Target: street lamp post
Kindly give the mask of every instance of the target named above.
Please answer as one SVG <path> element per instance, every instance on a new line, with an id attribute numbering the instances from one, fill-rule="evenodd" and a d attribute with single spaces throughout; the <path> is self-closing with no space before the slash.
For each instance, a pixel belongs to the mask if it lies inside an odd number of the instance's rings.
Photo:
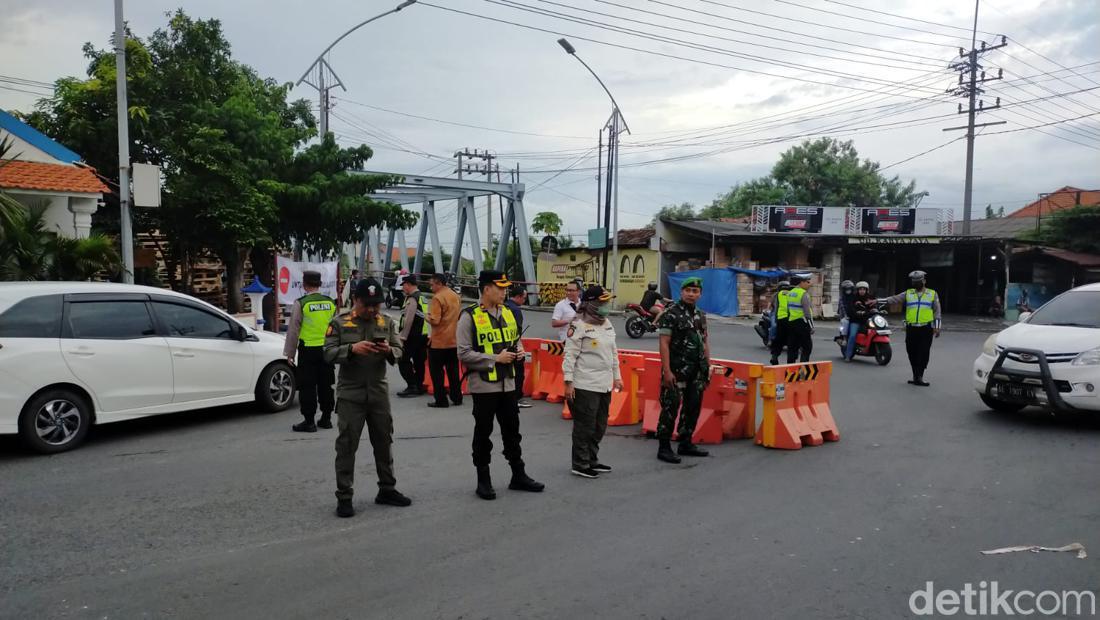
<path id="1" fill-rule="evenodd" d="M 413 5 L 418 0 L 405 0 L 394 8 L 357 24 L 345 32 L 323 50 L 295 84 L 297 86 L 304 82 L 318 90 L 319 96 L 319 123 L 320 135 L 322 139 L 327 132 L 329 123 L 328 113 L 330 105 L 328 91 L 337 86 L 346 90 L 342 82 L 323 57 L 341 41 L 353 32 L 369 23 Z M 310 74 L 316 67 L 318 74 L 318 78 L 316 84 L 307 80 Z M 335 78 L 335 83 L 326 83 L 326 72 Z"/>
<path id="2" fill-rule="evenodd" d="M 575 49 L 567 39 L 561 38 L 557 42 L 567 53 L 577 59 L 589 72 L 596 79 L 610 99 L 613 105 L 612 115 L 608 122 L 609 130 L 609 159 L 611 163 L 612 177 L 609 181 L 613 188 L 612 242 L 613 246 L 611 265 L 613 275 L 610 279 L 610 285 L 613 292 L 617 289 L 618 271 L 618 210 L 619 158 L 619 134 L 624 130 L 629 134 L 630 130 L 613 95 L 592 68 L 580 58 Z M 608 265 L 604 265 L 604 273 L 606 277 Z"/>

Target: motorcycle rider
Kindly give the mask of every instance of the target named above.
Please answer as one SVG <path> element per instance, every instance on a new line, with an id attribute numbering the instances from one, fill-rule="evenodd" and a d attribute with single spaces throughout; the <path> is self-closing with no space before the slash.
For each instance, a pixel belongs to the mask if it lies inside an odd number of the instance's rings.
<path id="1" fill-rule="evenodd" d="M 647 289 L 644 293 L 639 305 L 646 311 L 650 313 L 652 322 L 656 324 L 657 319 L 664 310 L 663 298 L 658 291 L 658 282 L 652 281 L 648 283 Z"/>
<path id="2" fill-rule="evenodd" d="M 857 335 L 865 324 L 869 316 L 877 308 L 877 300 L 869 291 L 869 284 L 865 281 L 861 281 L 855 284 L 855 293 L 848 306 L 849 317 L 850 321 L 847 328 L 845 354 L 845 361 L 851 361 L 854 356 Z"/>
<path id="3" fill-rule="evenodd" d="M 839 324 L 837 338 L 842 337 L 847 333 L 850 320 L 850 304 L 855 292 L 855 286 L 852 281 L 846 279 L 840 283 L 840 298 L 838 302 L 837 308 Z"/>

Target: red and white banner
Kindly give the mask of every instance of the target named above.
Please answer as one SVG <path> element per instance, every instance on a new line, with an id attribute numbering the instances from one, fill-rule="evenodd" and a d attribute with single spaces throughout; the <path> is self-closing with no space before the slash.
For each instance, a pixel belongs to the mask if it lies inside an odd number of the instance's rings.
<path id="1" fill-rule="evenodd" d="M 277 273 L 276 288 L 278 304 L 290 304 L 294 302 L 305 294 L 302 285 L 302 275 L 304 271 L 317 271 L 321 273 L 322 285 L 319 292 L 333 299 L 337 299 L 337 284 L 338 262 L 313 263 L 309 262 L 296 262 L 289 258 L 278 256 L 277 261 Z"/>

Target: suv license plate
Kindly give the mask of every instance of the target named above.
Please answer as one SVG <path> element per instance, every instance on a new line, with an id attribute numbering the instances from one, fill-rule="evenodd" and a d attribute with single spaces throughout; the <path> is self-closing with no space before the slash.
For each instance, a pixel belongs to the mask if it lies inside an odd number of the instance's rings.
<path id="1" fill-rule="evenodd" d="M 996 386 L 996 391 L 999 397 L 1005 398 L 1010 400 L 1031 402 L 1035 400 L 1035 392 L 1033 387 L 1027 385 L 1011 383 L 1001 383 Z"/>

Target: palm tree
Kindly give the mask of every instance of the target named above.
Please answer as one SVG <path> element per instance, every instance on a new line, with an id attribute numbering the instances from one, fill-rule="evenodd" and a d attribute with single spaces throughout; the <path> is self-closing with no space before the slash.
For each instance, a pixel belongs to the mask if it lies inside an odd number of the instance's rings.
<path id="1" fill-rule="evenodd" d="M 15 225 L 15 220 L 21 216 L 24 209 L 20 203 L 0 188 L 0 239 L 2 239 L 7 229 Z M 8 156 L 13 146 L 13 141 L 6 137 L 0 139 L 0 168 L 6 165 L 15 158 L 17 154 Z"/>

